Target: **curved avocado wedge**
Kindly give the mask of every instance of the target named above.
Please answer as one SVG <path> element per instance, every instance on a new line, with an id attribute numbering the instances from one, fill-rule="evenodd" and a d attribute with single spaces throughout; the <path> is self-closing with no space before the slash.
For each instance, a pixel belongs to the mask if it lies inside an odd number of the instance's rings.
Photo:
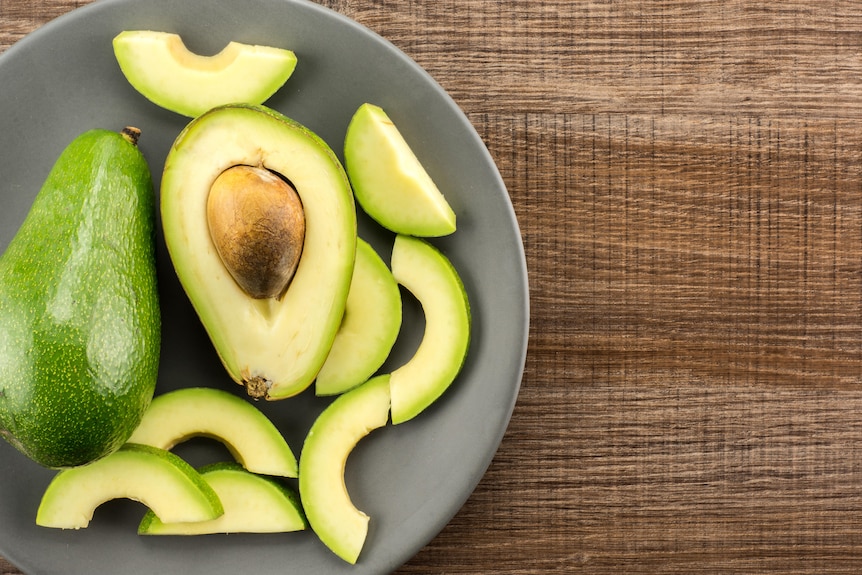
<path id="1" fill-rule="evenodd" d="M 316 393 L 321 396 L 340 394 L 366 381 L 381 367 L 387 358 L 399 334 L 402 318 L 402 305 L 399 287 L 386 264 L 369 244 L 362 239 L 358 239 L 355 265 L 343 319 L 328 356 L 316 379 Z"/>
<path id="2" fill-rule="evenodd" d="M 366 102 L 357 109 L 346 130 L 344 146 L 345 167 L 352 183 L 357 201 L 366 213 L 381 225 L 393 232 L 422 237 L 443 236 L 453 233 L 456 229 L 456 216 L 449 204 L 396 126 L 383 109 Z"/>
<path id="3" fill-rule="evenodd" d="M 122 31 L 113 40 L 114 53 L 121 70 L 131 85 L 150 101 L 166 109 L 188 117 L 196 117 L 216 106 L 233 103 L 261 104 L 274 94 L 292 75 L 297 62 L 294 52 L 279 48 L 230 42 L 215 56 L 203 56 L 189 51 L 180 36 L 173 33 L 146 30 Z"/>
<path id="4" fill-rule="evenodd" d="M 178 522 L 203 521 L 213 519 L 223 513 L 223 507 L 216 493 L 189 464 L 174 454 L 157 448 L 129 443 L 121 447 L 117 451 L 97 461 L 83 466 L 65 469 L 57 474 L 46 489 L 37 512 L 36 522 L 39 526 L 67 529 L 87 528 L 97 506 L 109 500 L 125 498 L 141 502 L 165 521 Z"/>
<path id="5" fill-rule="evenodd" d="M 470 344 L 471 322 L 470 307 L 465 289 L 457 272 L 449 260 L 436 248 L 422 239 L 399 235 L 394 242 L 391 264 L 394 278 L 415 296 L 422 306 L 426 322 L 424 335 L 414 356 L 405 364 L 391 373 L 392 424 L 398 424 L 413 418 L 438 399 L 454 380 L 463 365 Z"/>
<path id="6" fill-rule="evenodd" d="M 338 397 L 317 417 L 307 436 L 300 456 L 299 491 L 309 524 L 324 544 L 344 561 L 353 564 L 357 561 L 367 535 L 369 517 L 353 505 L 345 485 L 344 474 L 347 458 L 358 442 L 373 430 L 385 426 L 388 420 L 390 402 L 388 375 L 380 375 Z"/>
<path id="7" fill-rule="evenodd" d="M 312 383 L 329 352 L 342 318 L 354 264 L 356 245 L 356 213 L 349 182 L 335 154 L 320 138 L 295 121 L 262 106 L 232 105 L 213 109 L 189 123 L 175 141 L 167 157 L 161 186 L 161 213 L 165 239 L 176 273 L 230 376 L 256 398 L 280 399 L 298 394 Z M 304 244 L 296 273 L 280 298 L 255 299 L 242 290 L 225 267 L 210 237 L 206 212 L 207 197 L 214 181 L 222 172 L 236 165 L 260 166 L 283 177 L 291 183 L 302 200 L 305 222 Z"/>
<path id="8" fill-rule="evenodd" d="M 194 535 L 218 533 L 276 533 L 306 530 L 307 525 L 298 497 L 294 492 L 274 479 L 250 473 L 237 463 L 229 462 L 212 464 L 198 469 L 201 475 L 217 494 L 224 508 L 224 513 L 217 518 L 205 521 L 173 523 L 163 522 L 151 509 L 146 513 L 138 528 L 138 535 Z"/>
<path id="9" fill-rule="evenodd" d="M 254 405 L 224 390 L 200 387 L 179 389 L 155 397 L 129 441 L 169 450 L 176 445 L 193 437 L 204 436 L 218 440 L 226 446 L 238 463 L 251 472 L 268 475 L 290 477 L 297 477 L 297 461 L 291 449 L 274 424 Z"/>

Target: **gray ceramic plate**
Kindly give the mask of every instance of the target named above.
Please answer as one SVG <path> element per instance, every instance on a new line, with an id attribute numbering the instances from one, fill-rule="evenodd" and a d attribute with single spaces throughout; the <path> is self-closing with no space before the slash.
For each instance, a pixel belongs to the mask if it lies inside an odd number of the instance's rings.
<path id="1" fill-rule="evenodd" d="M 129 124 L 142 128 L 141 145 L 158 184 L 165 154 L 186 120 L 147 102 L 126 83 L 114 60 L 110 39 L 123 29 L 153 29 L 180 33 L 193 51 L 212 55 L 230 40 L 288 47 L 299 55 L 298 71 L 267 104 L 312 128 L 339 153 L 347 123 L 358 105 L 368 100 L 386 109 L 445 193 L 459 217 L 459 231 L 437 242 L 461 273 L 472 303 L 474 330 L 472 345 L 463 373 L 437 404 L 410 423 L 377 430 L 360 443 L 348 462 L 347 485 L 356 505 L 371 516 L 369 536 L 357 566 L 349 566 L 329 552 L 311 532 L 274 535 L 219 535 L 196 537 L 138 537 L 135 528 L 145 508 L 127 499 L 101 505 L 88 529 L 72 533 L 35 527 L 34 516 L 42 492 L 53 475 L 0 441 L 0 553 L 31 574 L 251 573 L 350 574 L 388 573 L 410 559 L 447 524 L 479 482 L 501 441 L 516 400 L 525 359 L 528 328 L 528 283 L 520 233 L 506 189 L 487 150 L 462 112 L 431 77 L 391 44 L 345 17 L 303 0 L 102 0 L 53 21 L 16 44 L 0 58 L 0 250 L 11 240 L 57 155 L 77 134 L 92 128 L 120 129 Z M 162 243 L 158 244 L 164 327 L 162 362 L 157 394 L 182 386 L 203 385 L 242 391 L 228 380 L 177 281 Z M 260 406 L 282 430 L 297 455 L 311 421 L 327 403 L 308 392 L 296 398 Z M 407 298 L 404 332 L 391 363 L 403 362 L 422 333 L 422 310 Z M 219 443 L 195 440 L 177 448 L 194 465 L 229 456 Z M 388 260 L 392 237 L 360 215 L 360 232 Z"/>

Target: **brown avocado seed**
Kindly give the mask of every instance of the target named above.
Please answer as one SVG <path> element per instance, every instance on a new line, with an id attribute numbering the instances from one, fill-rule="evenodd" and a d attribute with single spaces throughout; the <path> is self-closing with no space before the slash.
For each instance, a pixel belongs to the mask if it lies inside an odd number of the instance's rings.
<path id="1" fill-rule="evenodd" d="M 225 170 L 213 182 L 207 199 L 207 218 L 211 237 L 224 265 L 239 286 L 251 297 L 261 299 L 281 297 L 292 279 L 300 260 L 305 234 L 305 220 L 301 201 L 295 189 L 282 178 L 262 167 L 239 165 Z"/>

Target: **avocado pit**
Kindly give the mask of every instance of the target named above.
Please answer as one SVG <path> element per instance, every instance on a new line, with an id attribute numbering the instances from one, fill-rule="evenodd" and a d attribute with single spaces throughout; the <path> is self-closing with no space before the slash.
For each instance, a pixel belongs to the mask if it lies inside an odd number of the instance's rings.
<path id="1" fill-rule="evenodd" d="M 301 256 L 305 234 L 305 219 L 301 200 L 295 189 L 284 179 L 263 167 L 238 165 L 227 169 L 218 176 L 211 186 L 207 200 L 207 220 L 212 241 L 225 267 L 244 292 L 254 299 L 280 298 L 294 276 Z"/>

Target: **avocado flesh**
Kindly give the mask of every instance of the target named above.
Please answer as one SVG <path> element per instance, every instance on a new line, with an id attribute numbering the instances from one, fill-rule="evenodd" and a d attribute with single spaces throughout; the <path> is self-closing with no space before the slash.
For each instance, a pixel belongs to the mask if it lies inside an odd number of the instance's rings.
<path id="1" fill-rule="evenodd" d="M 369 244 L 358 238 L 355 266 L 343 320 L 326 361 L 318 374 L 315 385 L 316 392 L 319 396 L 340 394 L 366 381 L 384 364 L 399 334 L 402 320 L 402 305 L 399 287 L 386 264 Z"/>
<path id="2" fill-rule="evenodd" d="M 165 521 L 184 522 L 209 520 L 222 515 L 224 509 L 216 493 L 194 468 L 174 454 L 153 447 L 128 443 L 110 455 L 90 464 L 60 471 L 47 487 L 37 511 L 36 524 L 45 527 L 68 529 L 87 528 L 96 508 L 103 503 L 115 499 L 129 499 L 141 502 L 150 508 Z"/>
<path id="3" fill-rule="evenodd" d="M 368 215 L 384 227 L 396 233 L 422 237 L 437 237 L 452 234 L 456 229 L 456 215 L 445 198 L 395 124 L 381 107 L 366 103 L 359 107 L 350 121 L 345 135 L 344 148 L 345 165 L 358 203 Z"/>
<path id="4" fill-rule="evenodd" d="M 20 229 L 0 258 L 0 434 L 34 461 L 51 468 L 75 466 L 93 461 L 117 449 L 133 431 L 153 396 L 158 368 L 160 337 L 160 322 L 154 254 L 154 198 L 148 166 L 140 151 L 128 138 L 116 132 L 93 129 L 72 141 L 55 163 Z"/>
<path id="5" fill-rule="evenodd" d="M 331 551 L 348 563 L 355 564 L 367 538 L 369 516 L 354 506 L 345 485 L 344 474 L 347 459 L 359 441 L 375 429 L 384 427 L 388 423 L 390 403 L 389 374 L 377 376 L 337 397 L 315 420 L 304 442 L 299 463 L 299 491 L 309 524 L 320 539 Z"/>
<path id="6" fill-rule="evenodd" d="M 423 337 L 413 358 L 390 374 L 392 424 L 399 424 L 414 418 L 438 399 L 453 382 L 463 366 L 471 340 L 471 312 L 465 288 L 455 268 L 442 252 L 423 239 L 400 235 L 394 241 L 391 264 L 393 275 L 398 283 L 410 291 L 422 305 L 426 321 Z"/>
<path id="7" fill-rule="evenodd" d="M 251 472 L 275 476 L 297 477 L 297 463 L 294 453 L 272 421 L 251 403 L 224 390 L 209 388 L 197 387 L 178 389 L 155 397 L 129 441 L 169 450 L 178 444 L 194 437 L 209 437 L 224 444 L 238 462 Z"/>
<path id="8" fill-rule="evenodd" d="M 114 53 L 121 70 L 131 85 L 150 101 L 163 108 L 188 117 L 195 117 L 218 105 L 241 102 L 260 105 L 276 92 L 291 76 L 298 60 L 292 51 L 279 48 L 230 42 L 220 53 L 212 56 L 199 55 L 188 50 L 180 36 L 172 33 L 144 30 L 121 31 L 113 40 Z"/>
<path id="9" fill-rule="evenodd" d="M 299 394 L 313 382 L 329 351 L 343 315 L 354 263 L 356 240 L 356 214 L 349 182 L 337 157 L 321 139 L 297 122 L 262 106 L 232 105 L 216 108 L 192 121 L 177 138 L 167 157 L 161 188 L 161 212 L 165 239 L 176 273 L 230 376 L 256 398 L 279 399 Z M 284 177 L 294 186 L 302 202 L 306 226 L 302 254 L 293 279 L 281 298 L 254 299 L 242 290 L 222 263 L 208 230 L 206 211 L 207 198 L 213 182 L 222 172 L 235 165 L 261 166 Z"/>
<path id="10" fill-rule="evenodd" d="M 138 533 L 144 535 L 193 535 L 219 533 L 278 533 L 304 530 L 307 526 L 298 496 L 284 485 L 272 478 L 254 474 L 231 462 L 222 462 L 209 465 L 198 470 L 201 476 L 215 491 L 224 508 L 224 513 L 215 519 L 196 522 L 163 522 L 152 509 L 147 512 L 139 525 Z"/>

